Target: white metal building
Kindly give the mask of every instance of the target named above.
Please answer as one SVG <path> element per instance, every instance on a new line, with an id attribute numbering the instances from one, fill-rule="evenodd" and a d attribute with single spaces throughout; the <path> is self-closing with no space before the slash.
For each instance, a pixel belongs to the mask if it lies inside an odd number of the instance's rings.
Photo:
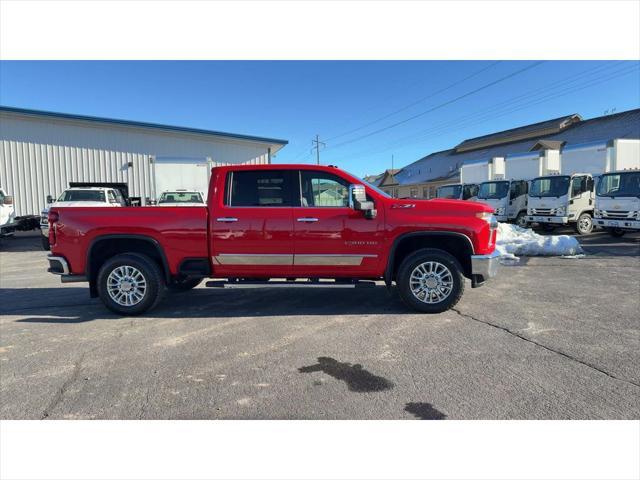
<path id="1" fill-rule="evenodd" d="M 13 196 L 17 215 L 37 214 L 45 207 L 47 195 L 58 196 L 72 182 L 123 182 L 128 184 L 130 196 L 141 197 L 143 203 L 157 197 L 155 174 L 155 163 L 183 165 L 190 163 L 211 166 L 227 164 L 270 164 L 271 157 L 288 142 L 283 140 L 181 127 L 23 109 L 0 106 L 0 184 L 8 194 Z"/>

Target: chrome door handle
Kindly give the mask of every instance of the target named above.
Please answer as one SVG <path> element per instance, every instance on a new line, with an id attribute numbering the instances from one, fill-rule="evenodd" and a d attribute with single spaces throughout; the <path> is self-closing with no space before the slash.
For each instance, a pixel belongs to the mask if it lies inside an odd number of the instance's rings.
<path id="1" fill-rule="evenodd" d="M 317 222 L 318 220 L 318 218 L 308 217 L 302 217 L 297 219 L 298 222 L 303 222 L 310 223 Z"/>
<path id="2" fill-rule="evenodd" d="M 233 222 L 237 222 L 238 220 L 237 218 L 233 217 L 221 217 L 216 219 L 219 222 L 226 222 L 228 223 Z"/>

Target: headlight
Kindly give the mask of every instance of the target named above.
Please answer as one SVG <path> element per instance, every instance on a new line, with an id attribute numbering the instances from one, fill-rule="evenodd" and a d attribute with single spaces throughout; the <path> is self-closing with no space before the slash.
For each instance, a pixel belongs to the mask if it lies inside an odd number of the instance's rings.
<path id="1" fill-rule="evenodd" d="M 598 209 L 594 209 L 594 216 L 596 217 L 600 217 L 601 215 L 601 211 Z"/>
<path id="2" fill-rule="evenodd" d="M 504 207 L 500 207 L 496 209 L 495 214 L 499 215 L 503 215 L 505 210 Z"/>
<path id="3" fill-rule="evenodd" d="M 492 213 L 488 212 L 481 212 L 476 214 L 477 217 L 482 219 L 486 221 L 489 225 L 491 230 L 497 229 L 498 227 L 498 222 L 494 215 Z"/>
<path id="4" fill-rule="evenodd" d="M 565 207 L 563 206 L 556 208 L 556 214 L 560 216 L 564 215 L 565 213 Z"/>

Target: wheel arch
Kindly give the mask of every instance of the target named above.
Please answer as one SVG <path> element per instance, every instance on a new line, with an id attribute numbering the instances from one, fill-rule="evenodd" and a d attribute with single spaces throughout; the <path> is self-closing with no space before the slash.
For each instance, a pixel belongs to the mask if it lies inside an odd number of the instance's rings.
<path id="1" fill-rule="evenodd" d="M 404 258 L 416 250 L 424 248 L 435 248 L 446 252 L 454 256 L 459 262 L 462 267 L 464 276 L 470 279 L 472 274 L 471 265 L 471 257 L 474 253 L 473 243 L 469 237 L 463 233 L 446 231 L 425 231 L 421 232 L 411 232 L 400 235 L 394 241 L 390 250 L 386 268 L 384 275 L 384 280 L 387 286 L 390 286 L 395 277 L 399 266 Z M 446 239 L 448 242 L 441 242 Z"/>
<path id="2" fill-rule="evenodd" d="M 90 285 L 90 292 L 92 297 L 97 296 L 96 280 L 101 266 L 110 258 L 116 255 L 124 253 L 136 253 L 145 255 L 149 257 L 158 264 L 162 271 L 167 284 L 171 278 L 171 274 L 168 262 L 165 253 L 160 244 L 155 238 L 146 235 L 126 234 L 108 234 L 95 237 L 91 242 L 87 251 L 85 273 Z"/>

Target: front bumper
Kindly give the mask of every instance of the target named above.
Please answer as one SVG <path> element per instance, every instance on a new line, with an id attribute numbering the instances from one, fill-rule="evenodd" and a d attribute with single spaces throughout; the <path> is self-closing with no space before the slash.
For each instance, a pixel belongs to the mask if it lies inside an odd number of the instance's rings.
<path id="1" fill-rule="evenodd" d="M 41 224 L 40 228 L 43 236 L 48 238 L 49 232 L 49 228 L 48 224 L 46 225 Z"/>
<path id="2" fill-rule="evenodd" d="M 595 218 L 594 223 L 596 226 L 608 228 L 618 228 L 625 229 L 640 230 L 640 221 L 636 220 L 620 219 L 612 220 L 614 219 L 609 219 Z"/>
<path id="3" fill-rule="evenodd" d="M 506 222 L 508 219 L 507 215 L 498 215 L 494 214 L 494 216 L 498 222 Z"/>
<path id="4" fill-rule="evenodd" d="M 526 217 L 528 222 L 541 223 L 564 224 L 568 223 L 568 216 L 540 216 L 536 215 L 532 216 L 530 215 Z"/>
<path id="5" fill-rule="evenodd" d="M 471 265 L 472 273 L 471 277 L 472 281 L 472 287 L 474 288 L 482 285 L 489 279 L 496 276 L 499 268 L 501 254 L 496 250 L 490 254 L 484 255 L 471 255 Z"/>

